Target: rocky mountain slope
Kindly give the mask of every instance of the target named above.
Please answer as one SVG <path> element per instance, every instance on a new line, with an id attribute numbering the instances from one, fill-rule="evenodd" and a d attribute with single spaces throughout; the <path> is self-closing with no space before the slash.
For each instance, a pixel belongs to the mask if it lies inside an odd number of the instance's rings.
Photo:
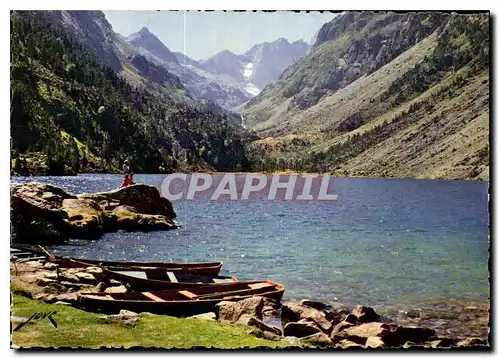
<path id="1" fill-rule="evenodd" d="M 182 54 L 176 54 L 171 52 L 161 41 L 157 36 L 150 32 L 147 28 L 143 27 L 141 30 L 127 37 L 126 41 L 134 47 L 139 53 L 158 66 L 166 68 L 170 72 L 178 76 L 181 82 L 195 98 L 208 101 L 229 110 L 252 98 L 251 94 L 247 93 L 238 81 L 228 76 L 220 76 L 204 69 L 199 63 Z"/>
<path id="2" fill-rule="evenodd" d="M 284 169 L 326 172 L 343 175 L 443 178 L 458 179 L 462 178 L 487 179 L 489 170 L 489 68 L 489 14 L 397 13 L 347 12 L 324 25 L 317 34 L 315 43 L 308 55 L 284 71 L 275 85 L 268 88 L 253 99 L 242 110 L 247 126 L 266 138 L 253 143 L 249 150 L 254 168 L 267 170 Z"/>
<path id="3" fill-rule="evenodd" d="M 273 42 L 268 42 L 254 46 L 244 54 L 250 63 L 245 65 L 245 69 L 251 68 L 252 72 L 247 80 L 258 88 L 263 90 L 269 83 L 274 83 L 286 68 L 299 60 L 305 55 L 308 48 L 308 44 L 301 40 L 290 43 L 285 38 L 281 38 Z"/>
<path id="4" fill-rule="evenodd" d="M 305 55 L 308 48 L 308 44 L 301 40 L 291 43 L 283 38 L 278 39 L 278 40 L 255 45 L 242 55 L 237 55 L 227 50 L 220 52 L 206 60 L 200 61 L 201 66 L 208 71 L 221 75 L 226 75 L 242 83 L 247 92 L 255 96 L 266 86 L 276 81 L 280 74 L 289 66 L 297 61 Z"/>
<path id="5" fill-rule="evenodd" d="M 133 172 L 157 172 L 160 166 L 170 171 L 181 170 L 208 169 L 228 171 L 246 169 L 244 149 L 247 134 L 234 120 L 235 116 L 216 106 L 201 103 L 192 97 L 175 75 L 149 61 L 112 30 L 101 12 L 75 11 L 14 11 L 11 15 L 11 141 L 12 157 L 37 158 L 37 174 L 61 174 L 79 172 L 110 171 L 118 169 L 125 158 L 131 159 Z"/>
<path id="6" fill-rule="evenodd" d="M 229 110 L 233 109 L 257 95 L 262 88 L 275 81 L 284 69 L 302 57 L 309 46 L 303 40 L 290 43 L 283 38 L 273 42 L 255 45 L 243 55 L 237 55 L 227 50 L 220 52 L 206 60 L 196 61 L 181 53 L 173 53 L 162 43 L 160 39 L 146 28 L 142 28 L 141 30 L 127 37 L 127 42 L 135 47 L 139 53 L 158 65 L 166 68 L 170 72 L 178 76 L 183 84 L 195 98 L 209 101 Z"/>

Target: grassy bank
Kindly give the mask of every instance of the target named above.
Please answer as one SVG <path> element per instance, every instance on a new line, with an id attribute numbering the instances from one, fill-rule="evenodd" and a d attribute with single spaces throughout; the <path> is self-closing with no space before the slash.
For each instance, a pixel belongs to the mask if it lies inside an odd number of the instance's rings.
<path id="1" fill-rule="evenodd" d="M 87 312 L 63 305 L 48 304 L 26 298 L 13 293 L 11 315 L 22 317 L 29 317 L 36 312 L 57 312 L 53 317 L 59 326 L 55 328 L 48 319 L 40 319 L 26 325 L 18 331 L 12 333 L 11 341 L 13 345 L 25 348 L 34 347 L 67 347 L 78 348 L 122 347 L 128 348 L 137 346 L 163 348 L 179 348 L 186 349 L 194 347 L 209 347 L 225 349 L 235 349 L 244 347 L 253 348 L 261 346 L 272 347 L 284 347 L 291 344 L 286 342 L 272 341 L 257 338 L 246 333 L 249 327 L 224 324 L 214 321 L 190 319 L 179 319 L 173 317 L 141 314 L 140 319 L 135 325 L 111 324 L 104 324 L 97 321 L 101 314 Z M 18 324 L 13 324 L 11 328 L 15 328 Z"/>

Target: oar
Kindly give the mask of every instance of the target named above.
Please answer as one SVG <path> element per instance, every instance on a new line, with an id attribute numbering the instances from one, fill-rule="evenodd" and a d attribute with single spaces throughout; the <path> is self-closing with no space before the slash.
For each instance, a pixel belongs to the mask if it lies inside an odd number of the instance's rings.
<path id="1" fill-rule="evenodd" d="M 45 248 L 40 245 L 37 246 L 48 256 L 50 261 L 54 261 L 55 260 L 55 256 L 49 253 Z"/>

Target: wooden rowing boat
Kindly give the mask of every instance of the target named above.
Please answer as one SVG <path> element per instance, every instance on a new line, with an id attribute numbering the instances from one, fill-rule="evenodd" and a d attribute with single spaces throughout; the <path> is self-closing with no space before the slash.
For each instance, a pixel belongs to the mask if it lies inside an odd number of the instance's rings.
<path id="1" fill-rule="evenodd" d="M 104 267 L 103 270 L 103 275 L 110 279 L 116 280 L 124 284 L 128 284 L 132 290 L 137 291 L 162 290 L 177 289 L 206 285 L 233 283 L 238 282 L 237 278 L 232 276 L 225 276 L 201 275 L 183 271 L 171 271 L 167 268 L 158 268 L 142 270 L 133 269 L 119 270 L 110 270 Z"/>
<path id="2" fill-rule="evenodd" d="M 11 244 L 11 253 L 16 252 L 20 250 L 37 254 L 46 257 L 63 268 L 83 268 L 91 266 L 95 266 L 106 267 L 111 270 L 134 269 L 143 270 L 164 268 L 174 272 L 183 272 L 192 274 L 217 276 L 224 262 L 179 263 L 157 262 L 123 261 L 110 261 L 83 259 L 51 255 L 46 249 L 40 246 L 37 248 L 29 245 L 15 244 Z"/>
<path id="3" fill-rule="evenodd" d="M 53 261 L 64 268 L 82 268 L 92 266 L 104 267 L 111 270 L 134 269 L 142 270 L 167 269 L 174 272 L 184 272 L 193 274 L 217 276 L 222 266 L 223 262 L 211 262 L 189 263 L 150 262 L 126 261 L 109 261 L 95 260 L 81 259 L 66 257 L 58 257 Z"/>
<path id="4" fill-rule="evenodd" d="M 78 294 L 79 305 L 86 309 L 110 313 L 116 313 L 123 309 L 138 312 L 148 312 L 156 314 L 162 314 L 180 317 L 184 317 L 202 313 L 214 311 L 216 304 L 222 301 L 234 301 L 244 299 L 256 295 L 263 296 L 279 302 L 283 295 L 285 288 L 281 285 L 268 280 L 264 281 L 247 281 L 228 284 L 214 284 L 207 286 L 200 286 L 178 290 L 117 293 L 82 293 Z"/>

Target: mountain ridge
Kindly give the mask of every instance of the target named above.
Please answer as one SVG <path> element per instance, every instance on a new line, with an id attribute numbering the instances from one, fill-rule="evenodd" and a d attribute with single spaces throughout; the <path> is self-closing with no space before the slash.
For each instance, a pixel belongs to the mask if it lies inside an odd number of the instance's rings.
<path id="1" fill-rule="evenodd" d="M 144 27 L 125 39 L 137 48 L 139 52 L 157 64 L 162 65 L 181 79 L 181 81 L 195 97 L 216 103 L 229 110 L 234 109 L 246 102 L 259 93 L 260 89 L 276 79 L 285 68 L 305 54 L 308 46 L 303 40 L 291 42 L 283 38 L 253 46 L 243 54 L 238 55 L 226 49 L 215 54 L 206 59 L 197 61 L 180 52 L 175 53 L 170 51 L 155 34 Z"/>

